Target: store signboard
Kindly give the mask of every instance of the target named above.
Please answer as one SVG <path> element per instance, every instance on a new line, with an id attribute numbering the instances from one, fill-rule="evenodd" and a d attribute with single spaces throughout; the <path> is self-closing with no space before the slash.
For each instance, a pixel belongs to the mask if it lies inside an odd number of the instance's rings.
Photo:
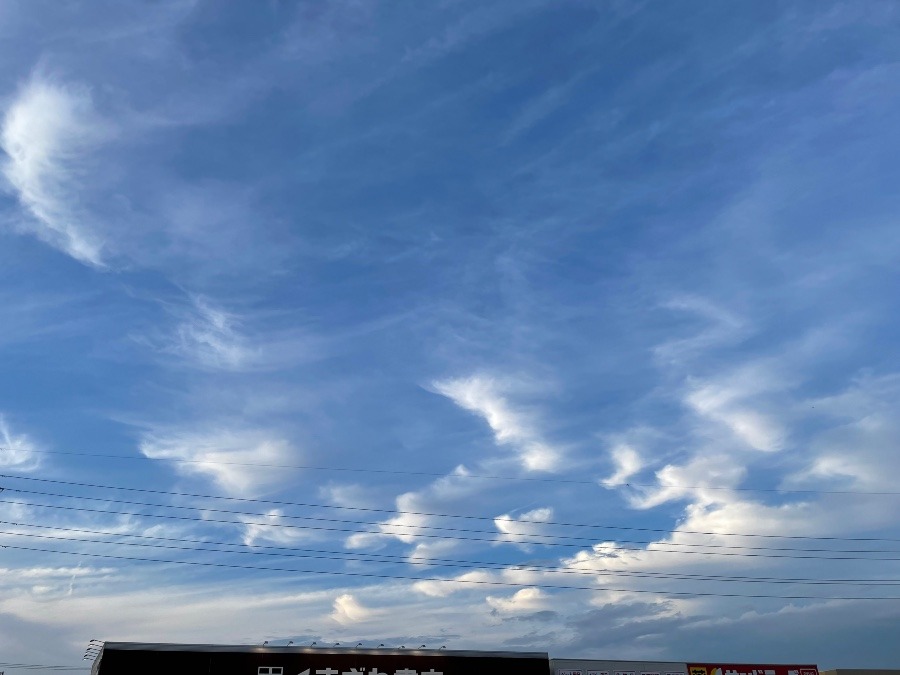
<path id="1" fill-rule="evenodd" d="M 721 663 L 711 664 L 692 664 L 688 663 L 688 675 L 818 675 L 818 669 L 816 665 L 770 664 L 725 664 Z"/>
<path id="2" fill-rule="evenodd" d="M 685 663 L 669 662 L 610 661 L 606 660 L 576 659 L 551 659 L 551 672 L 555 675 L 688 675 Z"/>
<path id="3" fill-rule="evenodd" d="M 301 648 L 190 646 L 158 645 L 146 646 L 137 644 L 107 643 L 93 675 L 158 675 L 162 673 L 182 673 L 189 675 L 468 675 L 474 672 L 483 672 L 498 675 L 547 675 L 549 663 L 545 653 L 493 653 L 440 650 L 352 650 Z"/>

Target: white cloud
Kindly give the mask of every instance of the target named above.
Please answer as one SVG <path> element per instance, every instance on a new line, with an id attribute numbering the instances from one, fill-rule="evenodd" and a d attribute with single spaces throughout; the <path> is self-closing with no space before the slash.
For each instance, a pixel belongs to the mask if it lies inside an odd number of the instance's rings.
<path id="1" fill-rule="evenodd" d="M 60 598 L 50 605 L 55 611 L 48 612 L 48 605 L 36 598 L 12 594 L 0 598 L 0 613 L 12 614 L 23 620 L 53 626 L 57 632 L 73 630 L 72 616 L 80 617 L 74 630 L 79 648 L 83 649 L 84 634 L 96 635 L 106 638 L 139 639 L 143 635 L 156 635 L 174 642 L 194 639 L 198 641 L 237 640 L 233 617 L 240 616 L 250 619 L 251 631 L 274 631 L 295 621 L 298 607 L 306 609 L 318 619 L 326 615 L 334 591 L 300 591 L 271 588 L 262 594 L 243 591 L 223 594 L 221 584 L 171 586 L 171 577 L 153 575 L 154 587 L 146 588 L 146 569 L 144 575 L 132 574 L 88 592 L 77 593 L 72 597 Z M 161 588 L 173 589 L 173 594 L 159 592 Z"/>
<path id="2" fill-rule="evenodd" d="M 501 614 L 512 615 L 533 613 L 548 608 L 551 603 L 551 598 L 539 588 L 531 587 L 521 589 L 508 597 L 486 596 L 486 602 L 492 609 Z"/>
<path id="3" fill-rule="evenodd" d="M 396 498 L 397 515 L 378 524 L 381 533 L 363 533 L 351 535 L 347 540 L 347 546 L 351 548 L 365 548 L 380 541 L 383 535 L 394 537 L 405 543 L 415 543 L 419 535 L 427 531 L 427 526 L 434 521 L 432 517 L 418 514 L 426 509 L 422 505 L 422 497 L 419 493 L 412 492 L 402 494 Z"/>
<path id="4" fill-rule="evenodd" d="M 27 587 L 29 595 L 40 603 L 73 596 L 76 590 L 76 583 L 82 581 L 90 581 L 94 583 L 103 583 L 110 580 L 116 573 L 115 568 L 80 567 L 41 567 L 0 569 L 0 578 L 4 579 L 0 584 L 0 588 L 17 591 Z"/>
<path id="5" fill-rule="evenodd" d="M 404 543 L 415 545 L 409 557 L 427 558 L 453 547 L 452 540 L 441 541 L 428 538 L 423 539 L 422 534 L 434 534 L 439 532 L 433 529 L 438 518 L 422 514 L 437 511 L 443 495 L 444 499 L 454 487 L 464 489 L 471 487 L 463 483 L 455 486 L 450 485 L 454 480 L 454 473 L 435 482 L 422 490 L 401 494 L 395 500 L 397 515 L 377 524 L 379 532 L 354 534 L 346 539 L 347 548 L 369 548 L 380 545 L 385 537 L 395 538 Z"/>
<path id="6" fill-rule="evenodd" d="M 634 508 L 653 508 L 674 500 L 684 500 L 685 506 L 682 516 L 669 534 L 660 534 L 643 547 L 611 541 L 599 542 L 589 551 L 582 551 L 563 563 L 575 570 L 597 569 L 601 585 L 663 590 L 667 582 L 629 577 L 616 577 L 615 572 L 656 571 L 705 568 L 735 574 L 741 570 L 766 569 L 776 576 L 788 569 L 791 576 L 822 575 L 822 565 L 827 565 L 831 574 L 843 563 L 771 558 L 732 547 L 817 547 L 803 541 L 770 539 L 740 534 L 775 536 L 859 536 L 863 532 L 877 532 L 878 528 L 890 526 L 896 498 L 880 496 L 812 494 L 792 495 L 767 494 L 764 498 L 739 490 L 756 454 L 700 450 L 681 464 L 669 464 L 655 474 L 659 485 L 650 489 L 635 487 L 625 494 Z M 873 477 L 875 467 L 891 466 L 890 451 L 881 424 L 879 420 L 873 425 L 881 430 L 873 437 L 858 435 L 852 425 L 841 425 L 840 432 L 851 434 L 854 461 L 828 466 L 844 475 L 858 471 L 857 476 Z M 795 475 L 797 482 L 822 477 L 815 474 L 823 468 L 822 457 L 831 457 L 826 453 L 814 456 L 808 472 Z M 833 437 L 830 431 L 810 442 L 814 448 L 829 448 Z M 858 574 L 858 564 L 849 561 L 843 569 L 848 576 Z M 868 421 L 878 406 L 863 405 Z M 693 582 L 679 581 L 679 590 L 689 590 Z M 727 558 L 720 555 L 701 555 L 703 551 L 731 553 Z M 833 407 L 847 416 L 844 406 L 837 404 Z M 721 605 L 728 601 L 717 599 L 714 603 Z M 895 438 L 900 438 L 900 429 L 895 429 Z"/>
<path id="7" fill-rule="evenodd" d="M 857 576 L 861 573 L 859 563 L 852 561 L 846 563 L 772 557 L 766 555 L 792 555 L 787 550 L 760 551 L 758 547 L 791 548 L 803 549 L 809 543 L 752 536 L 735 536 L 735 532 L 771 536 L 839 536 L 843 533 L 852 536 L 859 533 L 858 524 L 865 519 L 865 508 L 846 501 L 832 504 L 820 501 L 797 501 L 780 504 L 768 504 L 731 492 L 724 492 L 715 504 L 696 502 L 687 505 L 675 531 L 660 535 L 652 542 L 642 547 L 611 541 L 600 542 L 562 561 L 564 567 L 580 573 L 590 570 L 598 572 L 596 583 L 607 588 L 640 589 L 659 592 L 662 599 L 666 590 L 750 593 L 749 586 L 735 585 L 729 588 L 713 586 L 702 580 L 635 577 L 629 574 L 653 573 L 702 573 L 730 575 L 812 577 L 822 576 L 825 568 L 831 576 Z M 888 573 L 887 564 L 868 563 L 866 573 L 877 577 L 879 568 Z M 720 608 L 729 604 L 728 599 L 717 598 L 700 601 Z M 702 614 L 702 608 L 692 599 L 689 614 Z M 803 588 L 813 596 L 817 589 Z"/>
<path id="8" fill-rule="evenodd" d="M 272 432 L 264 430 L 236 430 L 225 427 L 208 431 L 178 431 L 146 436 L 140 444 L 140 450 L 145 456 L 155 459 L 172 460 L 175 471 L 186 476 L 201 476 L 212 481 L 228 493 L 250 496 L 281 483 L 288 478 L 284 466 L 296 461 L 296 450 L 287 440 Z"/>
<path id="9" fill-rule="evenodd" d="M 631 445 L 624 443 L 619 443 L 611 451 L 611 457 L 616 467 L 615 472 L 610 476 L 602 481 L 602 484 L 608 487 L 614 487 L 624 482 L 629 478 L 643 469 L 645 465 L 640 455 Z"/>
<path id="10" fill-rule="evenodd" d="M 182 320 L 171 339 L 164 349 L 192 363 L 214 370 L 240 370 L 251 365 L 260 356 L 259 351 L 249 347 L 246 338 L 238 331 L 239 321 L 235 315 L 213 305 L 206 299 L 194 296 L 191 310 Z"/>
<path id="11" fill-rule="evenodd" d="M 282 509 L 270 509 L 262 516 L 240 517 L 245 524 L 243 541 L 246 546 L 253 546 L 261 542 L 268 542 L 287 545 L 304 538 L 303 530 L 297 527 L 288 527 L 292 523 L 284 518 L 284 513 Z"/>
<path id="12" fill-rule="evenodd" d="M 512 446 L 523 468 L 529 471 L 553 471 L 558 469 L 562 459 L 560 451 L 543 440 L 529 421 L 526 413 L 513 408 L 504 396 L 504 391 L 509 387 L 492 378 L 483 376 L 438 381 L 433 384 L 436 391 L 452 400 L 459 406 L 482 417 L 490 427 L 498 444 Z"/>
<path id="13" fill-rule="evenodd" d="M 704 362 L 715 349 L 738 341 L 746 336 L 749 330 L 746 319 L 702 296 L 682 295 L 669 300 L 664 306 L 669 309 L 688 312 L 704 319 L 707 325 L 692 336 L 664 342 L 653 349 L 662 367 L 687 379 L 688 387 L 680 396 L 682 401 L 697 417 L 698 424 L 702 426 L 701 435 L 719 438 L 723 443 L 730 437 L 745 446 L 761 452 L 774 452 L 784 449 L 787 441 L 787 432 L 774 409 L 773 394 L 783 391 L 796 384 L 790 368 L 785 368 L 785 359 L 762 359 L 740 367 L 728 367 L 724 373 L 709 377 L 699 377 L 693 372 L 705 368 Z"/>
<path id="14" fill-rule="evenodd" d="M 469 378 L 435 382 L 434 386 L 439 393 L 450 398 L 459 406 L 477 414 L 485 419 L 493 431 L 498 443 L 527 440 L 531 434 L 522 418 L 512 410 L 505 399 L 498 392 L 498 383 L 490 378 L 477 376 Z"/>
<path id="15" fill-rule="evenodd" d="M 720 454 L 698 454 L 682 465 L 669 464 L 656 472 L 658 487 L 652 488 L 636 488 L 630 500 L 633 506 L 644 509 L 651 508 L 673 500 L 684 499 L 703 504 L 715 504 L 732 497 L 728 488 L 737 487 L 746 473 L 746 468 L 731 455 L 719 453 Z"/>
<path id="16" fill-rule="evenodd" d="M 443 557 L 449 554 L 458 547 L 459 542 L 451 539 L 430 539 L 418 541 L 410 553 L 407 562 L 412 565 L 423 567 L 430 565 L 432 560 L 438 558 Z"/>
<path id="17" fill-rule="evenodd" d="M 543 507 L 526 512 L 517 517 L 506 514 L 496 517 L 493 522 L 500 533 L 498 541 L 527 545 L 528 540 L 540 540 L 540 535 L 544 533 L 547 529 L 544 524 L 552 520 L 553 516 L 553 509 L 549 507 Z"/>
<path id="18" fill-rule="evenodd" d="M 751 448 L 763 452 L 772 452 L 780 450 L 784 447 L 786 431 L 780 423 L 771 415 L 756 409 L 744 399 L 756 392 L 748 392 L 744 383 L 706 383 L 695 387 L 685 398 L 686 404 L 701 417 L 723 425 L 738 439 Z"/>
<path id="19" fill-rule="evenodd" d="M 27 435 L 14 433 L 10 428 L 4 416 L 0 414 L 0 468 L 25 472 L 33 471 L 38 468 L 40 461 L 36 445 Z"/>
<path id="20" fill-rule="evenodd" d="M 685 404 L 705 422 L 713 422 L 721 425 L 743 444 L 761 452 L 774 452 L 784 448 L 787 433 L 784 427 L 771 412 L 760 410 L 759 398 L 772 395 L 773 391 L 785 386 L 785 377 L 779 378 L 762 365 L 739 369 L 718 381 L 696 382 L 684 399 Z"/>
<path id="21" fill-rule="evenodd" d="M 5 581 L 11 581 L 16 577 L 31 580 L 38 579 L 42 580 L 62 578 L 69 579 L 73 576 L 80 577 L 95 575 L 104 575 L 113 573 L 116 569 L 107 567 L 102 568 L 84 567 L 42 567 L 20 568 L 0 568 L 0 577 Z"/>
<path id="22" fill-rule="evenodd" d="M 427 596 L 444 598 L 456 593 L 477 589 L 485 583 L 494 581 L 494 576 L 486 571 L 474 570 L 447 579 L 419 581 L 414 583 L 413 588 L 420 593 Z"/>
<path id="23" fill-rule="evenodd" d="M 322 498 L 329 503 L 338 506 L 352 508 L 372 508 L 375 504 L 372 494 L 374 490 L 359 484 L 348 484 L 332 483 L 319 487 L 319 493 Z"/>
<path id="24" fill-rule="evenodd" d="M 346 593 L 337 597 L 334 601 L 333 606 L 333 610 L 330 616 L 333 620 L 342 625 L 351 625 L 365 622 L 377 616 L 377 611 L 363 606 L 352 594 Z"/>
<path id="25" fill-rule="evenodd" d="M 394 539 L 411 546 L 407 562 L 419 566 L 429 565 L 431 559 L 445 555 L 460 545 L 460 540 L 450 536 L 443 538 L 441 527 L 457 526 L 438 516 L 424 515 L 430 513 L 450 513 L 459 512 L 485 490 L 490 490 L 490 485 L 480 481 L 467 480 L 470 473 L 464 466 L 458 466 L 450 473 L 432 482 L 421 489 L 401 494 L 395 500 L 397 515 L 377 523 L 378 531 L 354 534 L 345 539 L 345 547 L 353 549 L 376 548 L 382 546 L 386 540 Z M 552 509 L 537 509 L 517 519 L 507 515 L 501 516 L 495 521 L 501 533 L 497 541 L 515 541 L 540 527 L 540 523 L 525 523 L 521 520 L 552 518 Z"/>
<path id="26" fill-rule="evenodd" d="M 470 499 L 479 490 L 478 481 L 466 480 L 469 473 L 463 466 L 458 466 L 449 474 L 433 481 L 422 489 L 401 494 L 395 500 L 397 515 L 378 523 L 379 532 L 354 534 L 347 538 L 345 545 L 353 549 L 371 548 L 382 545 L 385 539 L 396 539 L 406 544 L 414 545 L 409 557 L 418 559 L 417 563 L 422 564 L 425 559 L 448 551 L 456 545 L 456 540 L 426 537 L 421 536 L 439 534 L 441 530 L 429 529 L 436 526 L 439 519 L 424 513 L 452 513 L 463 500 Z"/>
<path id="27" fill-rule="evenodd" d="M 695 295 L 679 295 L 668 300 L 661 306 L 670 310 L 692 314 L 699 317 L 707 322 L 703 329 L 689 337 L 672 339 L 655 347 L 653 353 L 664 365 L 678 365 L 714 347 L 736 341 L 743 337 L 747 331 L 744 320 L 738 315 L 718 305 L 706 298 Z"/>
<path id="28" fill-rule="evenodd" d="M 791 477 L 790 482 L 801 483 L 814 479 L 829 479 L 851 489 L 897 491 L 895 476 L 900 472 L 900 426 L 897 402 L 900 398 L 900 375 L 893 374 L 881 377 L 868 377 L 855 382 L 844 391 L 836 395 L 812 401 L 808 407 L 816 412 L 816 416 L 828 418 L 834 425 L 812 441 L 813 457 L 809 466 Z"/>
<path id="29" fill-rule="evenodd" d="M 164 329 L 153 329 L 131 335 L 133 340 L 163 356 L 177 358 L 179 367 L 185 365 L 210 372 L 263 372 L 291 366 L 318 358 L 322 342 L 305 330 L 292 327 L 285 329 L 259 328 L 252 325 L 258 317 L 242 315 L 227 309 L 203 296 L 192 295 L 187 303 L 167 305 L 166 309 L 173 319 L 173 325 Z"/>
<path id="30" fill-rule="evenodd" d="M 57 84 L 36 74 L 22 88 L 6 112 L 3 122 L 0 144 L 8 157 L 1 170 L 30 217 L 22 224 L 23 229 L 85 264 L 103 267 L 103 243 L 79 213 L 78 196 L 85 156 L 102 138 L 101 126 L 95 115 L 90 95 L 85 89 Z"/>

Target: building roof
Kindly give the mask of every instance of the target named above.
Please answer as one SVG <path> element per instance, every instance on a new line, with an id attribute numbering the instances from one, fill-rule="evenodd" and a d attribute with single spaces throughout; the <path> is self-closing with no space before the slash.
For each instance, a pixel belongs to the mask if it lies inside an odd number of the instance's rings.
<path id="1" fill-rule="evenodd" d="M 355 648 L 336 646 L 313 646 L 245 645 L 158 643 L 128 642 L 104 642 L 104 651 L 118 650 L 123 651 L 173 651 L 219 653 L 265 653 L 334 654 L 393 655 L 474 657 L 533 658 L 549 659 L 547 652 L 495 651 L 431 649 L 369 648 Z"/>

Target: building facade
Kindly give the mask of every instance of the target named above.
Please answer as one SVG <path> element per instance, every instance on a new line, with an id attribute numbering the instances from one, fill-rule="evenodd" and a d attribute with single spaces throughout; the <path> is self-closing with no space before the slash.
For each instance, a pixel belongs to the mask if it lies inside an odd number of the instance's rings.
<path id="1" fill-rule="evenodd" d="M 355 649 L 269 646 L 126 643 L 108 642 L 103 645 L 93 664 L 91 675 L 386 675 L 468 675 L 472 673 L 489 673 L 493 675 L 548 675 L 549 662 L 548 655 L 542 652 L 495 652 L 415 649 Z"/>

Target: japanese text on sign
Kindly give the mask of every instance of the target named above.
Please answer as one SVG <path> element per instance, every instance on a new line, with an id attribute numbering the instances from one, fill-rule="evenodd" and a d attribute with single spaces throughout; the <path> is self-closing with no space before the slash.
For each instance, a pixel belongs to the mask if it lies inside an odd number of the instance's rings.
<path id="1" fill-rule="evenodd" d="M 348 670 L 341 671 L 337 669 L 328 667 L 314 670 L 315 675 L 390 675 L 390 673 L 382 672 L 375 668 L 366 671 L 365 667 L 351 668 Z M 393 675 L 420 675 L 415 669 L 402 668 L 394 670 Z M 441 671 L 435 671 L 433 668 L 425 671 L 421 671 L 421 675 L 444 675 Z"/>

